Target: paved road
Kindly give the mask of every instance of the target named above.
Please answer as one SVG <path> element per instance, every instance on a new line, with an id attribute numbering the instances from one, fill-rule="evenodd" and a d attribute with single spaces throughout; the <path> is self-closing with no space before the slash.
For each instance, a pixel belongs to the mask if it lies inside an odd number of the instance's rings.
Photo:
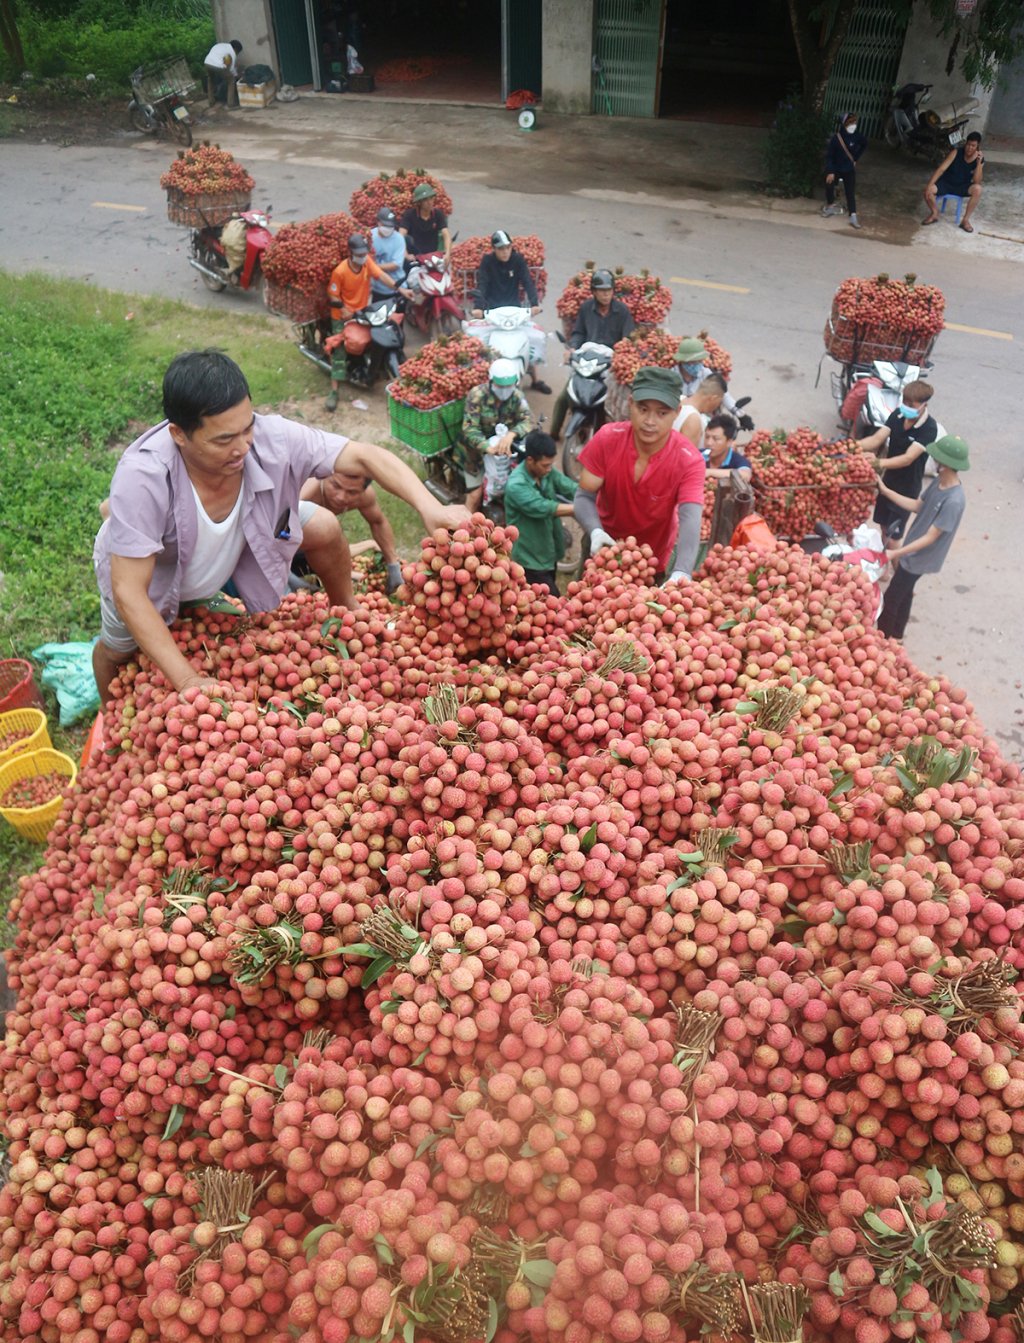
<path id="1" fill-rule="evenodd" d="M 254 204 L 273 203 L 277 223 L 346 207 L 350 192 L 378 168 L 425 163 L 444 177 L 457 201 L 454 224 L 465 236 L 503 227 L 545 238 L 552 295 L 585 258 L 635 269 L 646 265 L 672 283 L 675 298 L 669 325 L 678 334 L 706 327 L 734 355 L 734 392 L 753 396 L 752 412 L 760 425 L 808 423 L 826 432 L 836 428 L 826 361 L 816 388 L 822 329 L 835 286 L 847 275 L 914 270 L 946 292 L 950 324 L 936 348 L 936 417 L 969 440 L 975 465 L 967 477 L 968 515 L 942 577 L 922 581 L 906 643 L 917 663 L 964 685 L 1007 754 L 1024 761 L 1024 587 L 1018 579 L 1024 464 L 1013 425 L 1024 368 L 1024 246 L 1008 240 L 975 241 L 951 229 L 915 230 L 912 219 L 856 234 L 841 222 L 821 221 L 807 204 L 770 203 L 746 190 L 703 189 L 674 172 L 666 186 L 649 160 L 653 153 L 681 154 L 664 123 L 608 126 L 598 141 L 594 123 L 578 123 L 590 145 L 560 144 L 554 131 L 532 142 L 470 109 L 452 109 L 448 139 L 435 138 L 441 111 L 430 109 L 434 139 L 420 143 L 407 125 L 397 134 L 378 104 L 366 123 L 352 102 L 345 126 L 318 124 L 315 117 L 259 123 L 238 117 L 217 129 L 216 139 L 249 166 L 259 182 Z M 5 267 L 88 279 L 103 286 L 185 299 L 198 305 L 254 311 L 253 295 L 210 295 L 185 263 L 185 233 L 167 222 L 158 179 L 170 156 L 169 146 L 128 135 L 101 147 L 0 144 L 0 246 Z M 490 149 L 477 124 L 485 117 L 497 144 Z M 688 125 L 682 134 L 700 144 L 700 128 Z M 556 325 L 552 297 L 542 319 Z M 735 139 L 725 147 L 736 156 L 742 148 Z"/>

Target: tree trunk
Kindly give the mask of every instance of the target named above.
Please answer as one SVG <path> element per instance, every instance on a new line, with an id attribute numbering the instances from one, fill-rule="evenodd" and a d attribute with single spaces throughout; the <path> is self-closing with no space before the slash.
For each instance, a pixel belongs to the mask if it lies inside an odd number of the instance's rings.
<path id="1" fill-rule="evenodd" d="M 14 67 L 16 74 L 23 72 L 26 64 L 22 45 L 10 0 L 0 0 L 0 39 Z"/>
<path id="2" fill-rule="evenodd" d="M 804 101 L 809 110 L 821 115 L 830 75 L 851 23 L 857 0 L 837 0 L 831 16 L 831 28 L 824 43 L 821 22 L 811 17 L 820 7 L 816 0 L 788 0 L 790 20 L 803 78 Z"/>

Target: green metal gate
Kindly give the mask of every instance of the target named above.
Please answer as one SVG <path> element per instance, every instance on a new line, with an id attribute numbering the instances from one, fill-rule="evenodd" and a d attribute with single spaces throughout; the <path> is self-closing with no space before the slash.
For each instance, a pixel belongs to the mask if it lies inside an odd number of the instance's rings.
<path id="1" fill-rule="evenodd" d="M 299 86 L 313 83 L 313 70 L 310 46 L 310 34 L 305 0 L 271 0 L 271 10 L 279 64 L 279 77 L 283 83 Z"/>
<path id="2" fill-rule="evenodd" d="M 542 14 L 543 0 L 502 0 L 502 99 L 506 99 L 511 92 L 523 89 L 529 90 L 540 96 L 542 88 Z"/>
<path id="3" fill-rule="evenodd" d="M 907 16 L 895 14 L 893 6 L 882 3 L 858 4 L 829 80 L 825 101 L 826 112 L 836 115 L 846 111 L 857 111 L 859 130 L 870 137 L 881 136 L 902 52 L 907 25 Z"/>
<path id="4" fill-rule="evenodd" d="M 595 114 L 640 117 L 653 117 L 657 115 L 664 13 L 664 0 L 596 0 L 595 67 L 592 108 Z"/>

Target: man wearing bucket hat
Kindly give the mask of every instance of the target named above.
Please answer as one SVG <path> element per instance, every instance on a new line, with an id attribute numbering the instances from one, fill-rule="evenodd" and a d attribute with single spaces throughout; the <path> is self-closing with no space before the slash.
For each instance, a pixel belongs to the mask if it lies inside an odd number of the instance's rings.
<path id="1" fill-rule="evenodd" d="M 444 255 L 446 268 L 450 264 L 451 240 L 447 216 L 435 204 L 437 191 L 429 182 L 420 182 L 413 191 L 411 206 L 403 212 L 400 221 L 400 232 L 404 236 L 409 259 L 441 251 Z"/>
<path id="2" fill-rule="evenodd" d="M 902 639 L 909 618 L 916 582 L 923 574 L 936 573 L 941 570 L 963 515 L 966 501 L 959 474 L 969 468 L 969 448 L 962 438 L 947 434 L 925 448 L 939 465 L 938 474 L 918 500 L 902 495 L 889 488 L 879 475 L 879 492 L 893 504 L 916 515 L 904 540 L 888 551 L 889 560 L 899 563 L 887 590 L 878 623 L 881 632 L 897 639 Z"/>
<path id="3" fill-rule="evenodd" d="M 694 396 L 706 378 L 714 372 L 707 360 L 707 348 L 699 337 L 683 337 L 676 352 L 677 366 L 683 381 L 683 397 L 688 398 Z M 727 389 L 720 404 L 723 411 L 734 416 L 741 430 L 749 432 L 754 429 L 754 421 L 748 414 L 737 415 L 736 402 Z"/>
<path id="4" fill-rule="evenodd" d="M 630 421 L 604 425 L 587 444 L 579 458 L 582 471 L 574 505 L 575 517 L 589 534 L 592 552 L 630 536 L 650 545 L 656 555 L 659 573 L 667 573 L 671 583 L 690 579 L 699 546 L 705 472 L 705 464 L 695 445 L 672 428 L 681 395 L 681 378 L 677 370 L 647 366 L 637 371 L 631 388 Z"/>
<path id="5" fill-rule="evenodd" d="M 508 457 L 514 441 L 525 437 L 532 427 L 530 407 L 518 386 L 519 366 L 511 360 L 497 358 L 489 366 L 487 381 L 471 389 L 466 398 L 463 415 L 461 439 L 455 450 L 466 488 L 466 505 L 472 512 L 477 509 L 482 499 L 485 473 L 484 457 Z"/>

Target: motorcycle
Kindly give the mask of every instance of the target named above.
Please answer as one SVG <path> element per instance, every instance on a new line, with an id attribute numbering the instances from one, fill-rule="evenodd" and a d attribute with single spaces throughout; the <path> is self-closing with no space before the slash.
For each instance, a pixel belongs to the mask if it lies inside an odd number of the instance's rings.
<path id="1" fill-rule="evenodd" d="M 343 331 L 327 338 L 323 346 L 328 355 L 342 342 L 348 358 L 347 377 L 351 384 L 371 388 L 382 375 L 390 379 L 396 378 L 405 359 L 404 346 L 405 341 L 403 299 L 396 295 L 390 295 L 373 301 L 346 321 Z"/>
<path id="2" fill-rule="evenodd" d="M 129 121 L 133 128 L 145 134 L 157 134 L 163 129 L 180 144 L 190 147 L 193 137 L 190 114 L 183 97 L 195 86 L 184 58 L 180 58 L 166 66 L 138 67 L 130 76 L 132 96 L 127 106 Z"/>
<path id="3" fill-rule="evenodd" d="M 408 283 L 423 296 L 409 305 L 407 312 L 412 322 L 428 339 L 440 334 L 453 334 L 461 329 L 462 307 L 452 291 L 452 277 L 441 252 L 417 256 L 408 271 Z"/>
<path id="4" fill-rule="evenodd" d="M 605 404 L 608 393 L 608 382 L 613 352 L 611 348 L 595 342 L 585 342 L 579 349 L 572 352 L 569 363 L 570 375 L 567 391 L 571 408 L 563 442 L 563 469 L 565 474 L 577 481 L 580 476 L 579 456 L 588 441 L 608 421 Z M 563 342 L 565 337 L 560 333 L 556 333 Z"/>
<path id="5" fill-rule="evenodd" d="M 931 84 L 908 83 L 895 90 L 888 117 L 884 127 L 884 137 L 891 148 L 902 148 L 913 153 L 930 153 L 942 157 L 965 140 L 967 122 L 980 105 L 977 98 L 970 97 L 954 101 L 940 113 L 930 108 L 922 112 L 923 105 L 930 99 Z"/>
<path id="6" fill-rule="evenodd" d="M 244 290 L 257 288 L 262 278 L 262 255 L 273 240 L 270 230 L 270 206 L 266 212 L 251 210 L 240 213 L 222 226 L 206 225 L 191 232 L 189 262 L 200 274 L 205 286 L 213 292 L 220 292 L 229 286 Z"/>
<path id="7" fill-rule="evenodd" d="M 533 320 L 529 307 L 506 306 L 487 310 L 482 318 L 469 319 L 462 323 L 465 332 L 477 338 L 491 350 L 496 358 L 504 358 L 516 362 L 521 378 L 530 366 L 543 361 L 546 344 L 546 334 Z"/>

